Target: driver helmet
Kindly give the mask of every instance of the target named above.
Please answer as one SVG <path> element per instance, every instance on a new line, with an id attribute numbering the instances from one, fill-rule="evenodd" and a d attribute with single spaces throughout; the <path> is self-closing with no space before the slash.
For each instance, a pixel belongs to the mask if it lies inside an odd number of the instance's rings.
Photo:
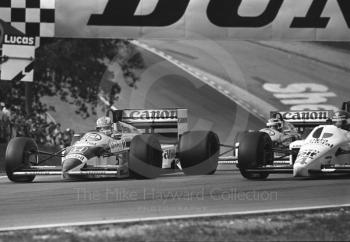
<path id="1" fill-rule="evenodd" d="M 347 120 L 349 117 L 349 113 L 348 113 L 345 111 L 338 111 L 334 113 L 332 117 L 332 123 L 339 128 L 344 128 L 347 124 L 348 123 Z"/>
<path id="2" fill-rule="evenodd" d="M 271 119 L 270 118 L 266 124 L 267 128 L 271 128 L 281 132 L 282 131 L 283 123 L 280 119 L 274 118 Z"/>
<path id="3" fill-rule="evenodd" d="M 96 123 L 96 130 L 105 134 L 109 136 L 111 136 L 113 131 L 112 122 L 110 118 L 105 116 L 100 118 L 99 118 Z"/>

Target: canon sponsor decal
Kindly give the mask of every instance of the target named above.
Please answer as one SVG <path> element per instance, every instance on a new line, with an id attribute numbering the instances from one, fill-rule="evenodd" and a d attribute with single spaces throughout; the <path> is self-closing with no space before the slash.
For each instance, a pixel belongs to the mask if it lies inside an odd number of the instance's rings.
<path id="1" fill-rule="evenodd" d="M 350 18 L 350 1 L 346 0 L 178 0 L 174 1 L 162 0 L 88 0 L 81 1 L 61 0 L 56 3 L 57 16 L 56 21 L 56 37 L 78 37 L 93 38 L 97 37 L 132 38 L 191 38 L 195 36 L 202 36 L 206 38 L 235 39 L 287 39 L 310 40 L 349 40 Z"/>
<path id="2" fill-rule="evenodd" d="M 299 111 L 297 112 L 280 112 L 285 120 L 289 120 L 294 121 L 292 120 L 299 121 L 314 121 L 312 122 L 319 121 L 326 121 L 330 116 L 328 111 Z"/>
<path id="3" fill-rule="evenodd" d="M 147 122 L 154 121 L 160 122 L 165 121 L 177 121 L 177 110 L 125 110 L 123 116 L 124 120 L 137 121 Z"/>

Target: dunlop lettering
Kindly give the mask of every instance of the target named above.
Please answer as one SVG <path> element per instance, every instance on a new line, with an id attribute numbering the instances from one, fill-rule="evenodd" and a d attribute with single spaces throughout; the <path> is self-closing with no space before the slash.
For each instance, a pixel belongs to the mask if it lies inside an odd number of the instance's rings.
<path id="1" fill-rule="evenodd" d="M 156 27 L 167 26 L 171 25 L 181 19 L 185 12 L 190 1 L 191 0 L 177 0 L 173 1 L 165 0 L 159 0 L 154 11 L 150 15 L 135 16 L 134 12 L 135 13 L 140 3 L 140 0 L 109 0 L 104 11 L 102 15 L 97 15 L 95 14 L 91 16 L 88 22 L 88 25 L 116 26 L 152 26 Z"/>
<path id="2" fill-rule="evenodd" d="M 295 17 L 290 27 L 293 28 L 326 28 L 330 20 L 330 17 L 321 17 L 322 14 L 328 2 L 328 0 L 313 0 L 313 1 L 306 16 L 304 17 Z M 350 28 L 350 17 L 349 13 L 350 7 L 350 2 L 347 0 L 337 0 L 338 3 L 344 18 L 346 22 L 348 27 Z"/>
<path id="3" fill-rule="evenodd" d="M 191 0 L 178 0 L 174 1 L 166 0 L 158 0 L 153 12 L 147 15 L 134 15 L 142 0 L 109 0 L 102 14 L 92 14 L 87 24 L 94 26 L 123 26 L 146 27 L 162 27 L 169 26 L 176 23 L 183 17 L 187 10 L 189 4 Z M 266 4 L 266 8 L 262 10 L 261 14 L 257 16 L 240 16 L 239 9 L 244 2 L 250 0 L 210 0 L 206 10 L 207 17 L 211 23 L 218 27 L 237 28 L 257 28 L 266 26 L 274 22 L 280 11 L 283 4 L 286 0 L 271 0 Z M 325 29 L 328 25 L 331 18 L 328 16 L 322 16 L 323 12 L 330 0 L 313 0 L 307 12 L 306 16 L 294 16 L 290 21 L 290 28 L 300 29 L 301 28 L 312 28 Z M 340 11 L 349 29 L 350 27 L 350 0 L 337 0 Z"/>
<path id="4" fill-rule="evenodd" d="M 243 0 L 215 0 L 217 1 L 212 0 L 209 4 L 207 12 L 208 17 L 211 22 L 215 25 L 222 27 L 243 27 L 252 28 L 262 27 L 267 25 L 271 23 L 276 17 L 283 3 L 283 0 L 270 0 L 266 8 L 262 14 L 258 16 L 254 17 L 240 16 L 238 13 L 239 8 Z"/>

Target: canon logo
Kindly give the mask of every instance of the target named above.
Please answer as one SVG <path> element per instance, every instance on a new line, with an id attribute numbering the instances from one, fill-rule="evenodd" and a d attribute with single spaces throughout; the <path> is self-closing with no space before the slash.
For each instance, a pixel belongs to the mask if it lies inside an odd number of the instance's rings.
<path id="1" fill-rule="evenodd" d="M 124 26 L 155 27 L 170 26 L 180 20 L 185 14 L 191 0 L 158 0 L 152 13 L 145 15 L 137 15 L 135 14 L 142 0 L 109 0 L 102 14 L 94 14 L 89 17 L 88 25 L 111 26 Z M 275 20 L 281 10 L 281 8 L 286 0 L 269 0 L 266 4 L 266 6 L 258 16 L 243 16 L 239 14 L 239 8 L 244 1 L 249 2 L 249 0 L 210 0 L 206 10 L 206 14 L 209 21 L 215 26 L 233 28 L 255 28 L 267 26 Z M 331 18 L 323 15 L 327 3 L 333 1 L 325 0 L 313 0 L 310 6 L 302 13 L 306 16 L 292 16 L 290 20 L 290 28 L 326 28 Z M 334 0 L 338 3 L 340 11 L 349 29 L 350 27 L 350 0 Z"/>
<path id="2" fill-rule="evenodd" d="M 289 112 L 285 113 L 282 115 L 284 119 L 289 120 L 326 120 L 328 117 L 329 116 L 327 111 L 316 111 L 310 112 L 304 111 L 306 112 Z"/>
<path id="3" fill-rule="evenodd" d="M 125 118 L 138 119 L 148 120 L 151 119 L 176 119 L 177 117 L 177 111 L 175 110 L 146 110 L 142 111 L 133 111 Z"/>

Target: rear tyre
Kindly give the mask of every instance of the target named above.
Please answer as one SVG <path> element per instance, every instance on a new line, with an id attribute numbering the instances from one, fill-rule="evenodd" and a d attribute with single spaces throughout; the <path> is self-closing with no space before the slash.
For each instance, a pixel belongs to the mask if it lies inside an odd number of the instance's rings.
<path id="1" fill-rule="evenodd" d="M 33 164 L 37 163 L 38 157 L 37 153 L 38 149 L 37 144 L 31 138 L 17 137 L 19 138 L 14 138 L 9 142 L 6 150 L 5 159 L 5 167 L 6 173 L 9 179 L 14 182 L 20 182 L 25 183 L 34 181 L 35 175 L 24 175 L 18 176 L 13 175 L 14 172 L 22 170 L 28 168 Z"/>
<path id="2" fill-rule="evenodd" d="M 218 160 L 220 149 L 220 142 L 218 136 L 214 132 L 210 131 L 191 131 L 183 134 L 180 139 L 179 146 L 179 156 L 180 162 L 183 172 L 187 175 L 210 175 L 214 174 L 217 168 L 218 164 Z"/>
<path id="3" fill-rule="evenodd" d="M 242 176 L 248 179 L 255 180 L 265 179 L 269 176 L 269 172 L 251 172 L 247 170 L 251 169 L 256 169 L 262 166 L 267 165 L 273 165 L 273 154 L 272 147 L 273 143 L 271 139 L 268 134 L 261 132 L 250 132 L 252 133 L 247 133 L 245 137 L 241 140 L 238 151 L 238 166 Z"/>
<path id="4" fill-rule="evenodd" d="M 139 179 L 150 179 L 158 177 L 160 174 L 162 166 L 162 153 L 161 146 L 156 136 L 148 134 L 139 135 L 134 137 L 131 142 L 130 146 L 129 161 L 129 170 L 133 176 Z"/>

